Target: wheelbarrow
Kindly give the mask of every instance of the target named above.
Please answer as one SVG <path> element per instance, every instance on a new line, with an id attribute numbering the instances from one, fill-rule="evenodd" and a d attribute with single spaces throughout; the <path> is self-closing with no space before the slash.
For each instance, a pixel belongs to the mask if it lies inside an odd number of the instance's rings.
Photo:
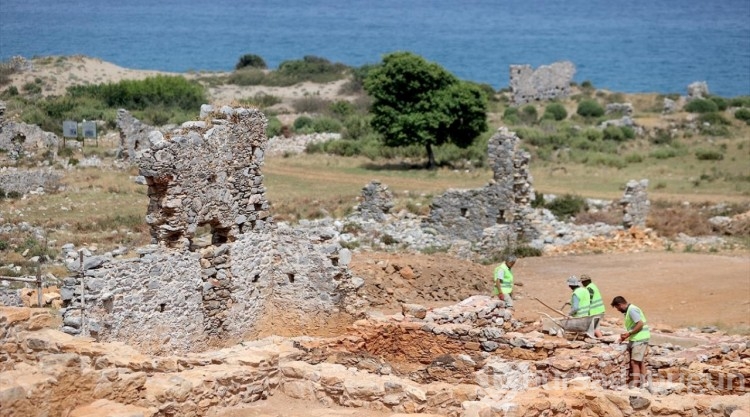
<path id="1" fill-rule="evenodd" d="M 547 331 L 551 334 L 553 329 L 558 329 L 555 333 L 559 333 L 564 336 L 569 333 L 574 334 L 574 340 L 581 334 L 585 334 L 591 338 L 595 338 L 595 331 L 603 315 L 588 316 L 580 317 L 570 317 L 561 311 L 551 307 L 537 298 L 533 298 L 546 307 L 564 317 L 556 319 L 545 313 L 538 312 L 547 317 L 542 319 L 543 330 Z"/>
<path id="2" fill-rule="evenodd" d="M 579 317 L 565 317 L 556 319 L 545 313 L 539 312 L 546 317 L 546 321 L 543 317 L 542 322 L 543 329 L 548 331 L 554 328 L 558 329 L 554 332 L 566 336 L 569 334 L 573 334 L 573 340 L 577 339 L 578 336 L 584 334 L 591 338 L 595 338 L 595 331 L 603 315 Z"/>

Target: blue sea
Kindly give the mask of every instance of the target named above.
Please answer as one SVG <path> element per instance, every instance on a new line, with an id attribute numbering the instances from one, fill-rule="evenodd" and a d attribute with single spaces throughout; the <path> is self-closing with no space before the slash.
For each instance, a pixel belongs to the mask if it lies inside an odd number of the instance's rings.
<path id="1" fill-rule="evenodd" d="M 313 55 L 352 66 L 379 62 L 384 54 L 402 49 L 413 52 L 439 64 L 463 79 L 491 84 L 495 88 L 507 87 L 509 64 L 541 65 L 567 59 L 577 65 L 576 81 L 590 80 L 596 87 L 625 92 L 685 93 L 686 86 L 693 81 L 707 81 L 712 93 L 725 96 L 750 95 L 750 0 L 641 0 L 619 1 L 581 0 L 372 0 L 282 0 L 278 1 L 232 0 L 0 0 L 0 61 L 15 55 L 32 56 L 81 54 L 107 60 L 124 67 L 182 72 L 192 70 L 231 70 L 242 54 L 260 54 L 273 69 L 281 62 Z"/>

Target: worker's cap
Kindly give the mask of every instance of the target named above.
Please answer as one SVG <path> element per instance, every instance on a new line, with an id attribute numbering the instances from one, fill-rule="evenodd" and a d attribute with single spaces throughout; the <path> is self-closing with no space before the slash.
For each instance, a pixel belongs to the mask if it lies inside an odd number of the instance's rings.
<path id="1" fill-rule="evenodd" d="M 577 287 L 581 286 L 581 283 L 579 279 L 575 276 L 570 276 L 567 280 L 567 285 L 571 287 Z"/>
<path id="2" fill-rule="evenodd" d="M 583 282 L 592 281 L 591 277 L 590 276 L 586 274 L 582 274 L 580 277 L 580 281 Z"/>

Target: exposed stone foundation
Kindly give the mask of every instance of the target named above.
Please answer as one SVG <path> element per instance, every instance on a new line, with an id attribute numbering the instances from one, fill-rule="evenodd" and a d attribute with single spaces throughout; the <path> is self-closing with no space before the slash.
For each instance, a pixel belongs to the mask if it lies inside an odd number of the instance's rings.
<path id="1" fill-rule="evenodd" d="M 512 94 L 512 100 L 514 104 L 519 105 L 535 101 L 548 100 L 567 97 L 570 92 L 570 85 L 573 79 L 576 69 L 573 63 L 566 61 L 554 63 L 550 65 L 543 65 L 535 70 L 529 65 L 510 65 L 510 87 Z"/>

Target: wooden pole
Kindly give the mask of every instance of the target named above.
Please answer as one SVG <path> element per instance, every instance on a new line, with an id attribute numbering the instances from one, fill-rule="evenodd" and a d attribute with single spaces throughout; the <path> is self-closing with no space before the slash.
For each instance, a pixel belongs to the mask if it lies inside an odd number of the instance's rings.
<path id="1" fill-rule="evenodd" d="M 546 307 L 555 312 L 563 316 L 567 317 L 568 315 L 559 310 L 553 308 L 535 297 L 532 298 L 537 301 Z"/>

